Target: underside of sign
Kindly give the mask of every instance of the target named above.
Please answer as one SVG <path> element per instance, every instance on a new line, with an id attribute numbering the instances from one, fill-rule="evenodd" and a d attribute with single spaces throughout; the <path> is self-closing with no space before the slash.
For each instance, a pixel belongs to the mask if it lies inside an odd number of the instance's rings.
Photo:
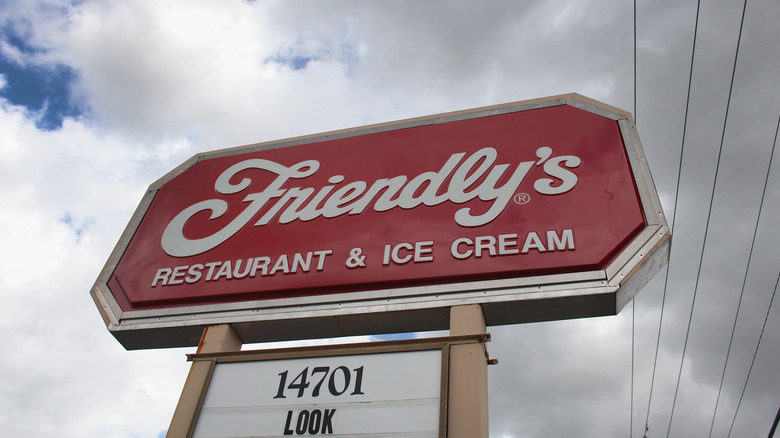
<path id="1" fill-rule="evenodd" d="M 630 114 L 575 94 L 571 94 L 344 130 L 199 154 L 150 186 L 91 292 L 111 333 L 128 349 L 196 346 L 205 325 L 231 323 L 244 343 L 446 329 L 451 305 L 482 304 L 488 326 L 616 314 L 667 261 L 670 233 Z"/>

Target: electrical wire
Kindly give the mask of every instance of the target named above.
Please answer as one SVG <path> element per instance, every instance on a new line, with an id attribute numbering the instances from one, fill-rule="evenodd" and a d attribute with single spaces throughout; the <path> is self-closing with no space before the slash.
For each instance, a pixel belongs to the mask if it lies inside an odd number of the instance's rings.
<path id="1" fill-rule="evenodd" d="M 660 315 L 659 320 L 656 345 L 653 364 L 646 416 L 645 427 L 643 438 L 647 438 L 647 433 L 649 430 L 649 419 L 651 408 L 654 385 L 657 367 L 658 355 L 660 348 L 661 328 L 662 330 L 664 312 L 669 280 L 669 275 L 674 237 L 674 229 L 677 216 L 681 177 L 685 147 L 686 136 L 691 94 L 691 87 L 698 34 L 701 0 L 697 0 L 697 4 L 690 65 L 685 109 L 680 154 L 680 160 L 679 158 L 674 202 L 670 232 L 672 236 L 669 243 L 669 261 L 666 268 Z"/>
<path id="2" fill-rule="evenodd" d="M 772 295 L 770 301 L 762 328 L 745 381 L 729 431 L 728 436 L 730 436 L 747 386 L 755 361 L 760 343 L 764 333 L 767 322 L 779 283 L 780 283 L 780 274 L 778 274 L 778 278 Z M 773 160 L 774 152 L 776 147 L 778 135 L 778 131 L 780 131 L 780 116 L 778 119 L 774 141 L 770 158 L 770 169 Z M 769 174 L 770 170 L 768 168 L 767 173 L 767 179 L 765 183 L 764 194 L 766 193 L 766 188 L 768 185 Z M 773 429 L 770 433 L 770 437 L 774 433 Z M 774 430 L 777 424 L 773 425 Z M 763 194 L 762 196 L 762 206 L 763 204 Z M 780 409 L 778 413 L 780 416 Z"/>
<path id="3" fill-rule="evenodd" d="M 735 333 L 747 280 L 760 221 L 762 211 L 767 190 L 771 168 L 777 141 L 778 129 L 780 129 L 780 118 L 779 118 L 769 160 L 769 164 L 767 169 L 763 191 L 760 203 L 753 236 L 741 289 L 733 325 L 731 333 L 722 374 L 717 398 L 710 429 L 709 437 L 712 436 L 713 429 L 725 378 L 725 375 L 728 364 Z"/>
<path id="4" fill-rule="evenodd" d="M 669 436 L 673 422 L 673 418 L 685 359 L 695 305 L 702 268 L 710 223 L 711 221 L 714 199 L 719 174 L 726 128 L 728 123 L 728 118 L 733 90 L 734 80 L 737 64 L 746 8 L 747 0 L 743 4 L 743 8 L 733 66 L 723 125 L 721 138 L 716 165 L 716 169 L 712 187 L 707 219 L 705 227 L 704 234 L 694 290 L 681 361 L 675 390 L 667 433 L 667 437 Z"/>
<path id="5" fill-rule="evenodd" d="M 631 355 L 631 378 L 630 401 L 630 432 L 629 437 L 632 438 L 633 436 L 633 417 L 634 395 L 634 382 L 635 360 L 635 316 L 636 300 L 634 297 L 632 300 L 632 332 Z"/>
<path id="6" fill-rule="evenodd" d="M 773 423 L 770 429 L 768 436 L 768 438 L 773 438 L 775 432 L 778 426 L 778 423 L 780 423 L 780 407 L 779 407 Z"/>
<path id="7" fill-rule="evenodd" d="M 770 301 L 761 331 L 745 381 L 730 428 L 727 436 L 730 437 L 732 432 L 735 421 L 745 393 L 746 389 L 755 361 L 761 341 L 763 337 L 774 299 L 778 288 L 778 284 L 780 284 L 780 274 L 779 272 L 775 287 L 771 297 Z M 770 432 L 769 438 L 771 438 L 777 425 L 777 416 Z M 780 409 L 777 414 L 780 416 Z"/>
<path id="8" fill-rule="evenodd" d="M 635 325 L 636 303 L 636 296 L 632 300 L 632 318 L 631 341 L 631 370 L 630 393 L 630 410 L 629 433 L 629 438 L 633 438 L 633 421 L 634 399 L 635 362 Z M 633 5 L 633 115 L 635 127 L 637 122 L 637 32 L 637 0 L 633 0 Z"/>
<path id="9" fill-rule="evenodd" d="M 633 115 L 635 126 L 637 119 L 637 0 L 634 0 L 633 3 Z"/>

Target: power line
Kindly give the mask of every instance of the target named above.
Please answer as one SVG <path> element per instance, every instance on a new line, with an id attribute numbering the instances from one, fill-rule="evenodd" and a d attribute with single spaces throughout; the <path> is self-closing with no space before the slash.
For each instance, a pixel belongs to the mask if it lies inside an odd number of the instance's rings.
<path id="1" fill-rule="evenodd" d="M 779 407 L 775 418 L 772 426 L 769 433 L 768 438 L 773 438 L 775 432 L 780 421 L 780 407 Z"/>
<path id="2" fill-rule="evenodd" d="M 715 408 L 712 419 L 709 436 L 711 437 L 718 408 L 725 377 L 726 370 L 728 365 L 735 332 L 749 271 L 763 207 L 768 185 L 771 168 L 777 141 L 778 129 L 780 129 L 780 119 L 779 117 L 774 140 L 770 155 L 769 162 L 766 174 L 764 186 L 760 203 L 751 245 L 738 303 L 727 351 L 726 358 L 723 369 L 717 398 Z"/>
<path id="3" fill-rule="evenodd" d="M 635 325 L 636 303 L 635 296 L 632 300 L 632 318 L 631 341 L 631 370 L 630 393 L 630 407 L 629 438 L 633 438 L 633 421 L 634 399 L 635 358 Z M 637 36 L 637 0 L 633 0 L 633 94 L 633 114 L 635 126 L 637 122 Z"/>
<path id="4" fill-rule="evenodd" d="M 748 381 L 750 377 L 757 354 L 765 329 L 778 286 L 780 282 L 780 274 L 778 274 L 778 278 L 772 295 L 770 301 L 762 328 L 746 378 L 729 431 L 728 436 L 730 436 L 747 386 Z M 770 168 L 773 160 L 774 152 L 776 147 L 778 135 L 778 131 L 780 131 L 780 116 L 778 119 L 775 136 L 772 149 L 772 153 L 770 155 Z M 765 195 L 768 182 L 769 174 L 770 170 L 768 168 L 767 173 L 767 179 L 765 183 L 764 193 Z M 777 417 L 770 433 L 770 437 L 772 436 L 777 425 Z M 762 206 L 764 198 L 762 194 Z M 780 416 L 780 409 L 778 412 L 778 416 Z"/>
<path id="5" fill-rule="evenodd" d="M 716 169 L 712 187 L 711 196 L 700 257 L 690 312 L 679 370 L 667 433 L 667 437 L 669 436 L 671 429 L 680 383 L 690 332 L 701 273 L 708 234 L 712 213 L 716 188 L 718 179 L 725 135 L 733 90 L 734 80 L 737 64 L 746 8 L 747 0 L 743 4 L 743 8 L 733 66 L 723 125 L 721 138 L 716 165 Z"/>
<path id="6" fill-rule="evenodd" d="M 647 438 L 647 433 L 649 430 L 649 418 L 651 407 L 653 391 L 658 359 L 658 354 L 660 347 L 660 342 L 666 298 L 668 287 L 672 251 L 674 239 L 674 228 L 677 217 L 680 185 L 684 153 L 691 94 L 691 86 L 693 74 L 693 70 L 698 34 L 699 16 L 701 0 L 697 0 L 697 4 L 693 39 L 686 100 L 680 155 L 677 177 L 673 211 L 670 232 L 672 236 L 669 243 L 669 261 L 666 268 L 660 315 L 658 329 L 656 346 L 655 350 L 646 416 L 645 429 L 643 438 Z"/>
<path id="7" fill-rule="evenodd" d="M 635 360 L 635 316 L 636 300 L 634 297 L 632 300 L 632 325 L 631 362 L 631 378 L 630 401 L 630 438 L 634 437 L 633 436 L 633 417 L 634 395 L 634 382 Z"/>
<path id="8" fill-rule="evenodd" d="M 763 337 L 774 299 L 778 288 L 778 284 L 780 284 L 780 274 L 779 272 L 775 287 L 773 291 L 764 321 L 753 356 L 738 403 L 727 437 L 730 437 L 732 432 L 735 421 L 745 393 L 746 389 L 755 361 L 760 344 Z M 773 437 L 777 424 L 778 418 L 776 418 L 770 431 L 769 438 Z M 780 411 L 778 411 L 778 415 L 780 415 Z"/>
<path id="9" fill-rule="evenodd" d="M 633 5 L 633 77 L 633 102 L 634 106 L 633 111 L 633 116 L 635 124 L 637 120 L 637 0 L 634 0 Z"/>

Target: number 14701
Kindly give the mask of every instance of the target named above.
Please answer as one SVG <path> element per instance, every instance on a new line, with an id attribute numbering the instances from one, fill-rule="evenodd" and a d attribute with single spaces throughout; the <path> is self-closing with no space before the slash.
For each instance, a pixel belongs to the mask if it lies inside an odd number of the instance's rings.
<path id="1" fill-rule="evenodd" d="M 328 366 L 320 366 L 311 368 L 311 374 L 308 366 L 296 376 L 291 382 L 287 384 L 289 369 L 278 374 L 280 378 L 277 394 L 273 398 L 278 399 L 286 398 L 287 389 L 293 392 L 297 391 L 297 398 L 304 397 L 309 390 L 311 397 L 317 397 L 326 390 L 322 387 L 327 386 L 327 391 L 334 396 L 339 396 L 346 393 L 351 389 L 350 395 L 365 395 L 362 391 L 363 366 L 351 370 L 345 366 L 340 366 L 333 369 Z"/>

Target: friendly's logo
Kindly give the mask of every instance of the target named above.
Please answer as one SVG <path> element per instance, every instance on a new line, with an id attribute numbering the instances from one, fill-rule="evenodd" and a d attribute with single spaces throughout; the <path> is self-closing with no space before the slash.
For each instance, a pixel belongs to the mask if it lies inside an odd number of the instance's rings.
<path id="1" fill-rule="evenodd" d="M 165 229 L 161 242 L 165 253 L 175 257 L 188 257 L 206 252 L 225 242 L 253 221 L 261 210 L 269 205 L 265 212 L 252 226 L 259 227 L 269 224 L 274 219 L 282 225 L 296 221 L 310 221 L 319 217 L 334 218 L 344 215 L 359 215 L 372 205 L 375 212 L 383 212 L 398 208 L 410 210 L 422 205 L 433 207 L 446 202 L 463 204 L 475 199 L 490 203 L 486 211 L 477 214 L 471 207 L 464 207 L 456 211 L 453 219 L 459 225 L 465 227 L 478 227 L 493 221 L 515 196 L 521 185 L 534 167 L 540 167 L 545 174 L 533 182 L 534 191 L 544 195 L 563 194 L 573 189 L 579 179 L 572 170 L 580 166 L 581 158 L 571 155 L 555 156 L 551 147 L 541 147 L 536 150 L 536 159 L 515 164 L 496 164 L 499 158 L 496 149 L 487 146 L 466 157 L 465 153 L 452 154 L 439 170 L 422 173 L 412 178 L 401 175 L 377 179 L 371 183 L 364 181 L 354 181 L 344 184 L 345 176 L 333 175 L 328 179 L 329 185 L 320 188 L 306 187 L 283 187 L 295 180 L 304 180 L 320 170 L 320 161 L 308 160 L 289 166 L 263 159 L 248 159 L 231 166 L 215 179 L 214 190 L 223 195 L 237 194 L 247 189 L 252 182 L 251 171 L 269 172 L 276 177 L 264 190 L 246 195 L 242 202 L 248 204 L 233 220 L 207 237 L 192 239 L 185 236 L 185 225 L 199 212 L 210 211 L 210 220 L 222 217 L 228 210 L 228 203 L 221 199 L 210 199 L 190 205 L 173 218 Z M 236 183 L 230 182 L 240 173 L 246 176 Z"/>

